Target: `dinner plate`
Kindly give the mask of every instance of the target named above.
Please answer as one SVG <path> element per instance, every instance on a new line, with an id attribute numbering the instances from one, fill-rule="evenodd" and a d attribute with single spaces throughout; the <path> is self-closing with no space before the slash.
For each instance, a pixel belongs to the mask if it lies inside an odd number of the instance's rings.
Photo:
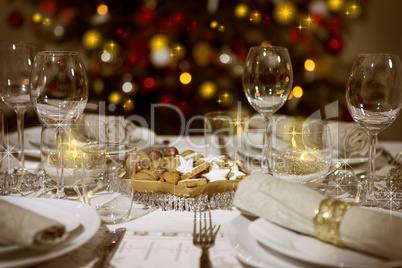
<path id="1" fill-rule="evenodd" d="M 35 158 L 40 158 L 40 146 L 41 132 L 42 126 L 35 126 L 37 127 L 32 127 L 24 129 L 24 149 L 25 155 Z M 156 136 L 155 132 L 147 128 L 137 126 L 134 131 L 133 140 L 129 141 L 139 150 L 144 150 L 150 147 L 155 140 L 156 140 Z M 13 133 L 9 135 L 9 143 L 13 144 L 17 143 L 18 137 L 18 133 Z"/>
<path id="2" fill-rule="evenodd" d="M 260 218 L 249 225 L 248 229 L 252 237 L 264 245 L 280 253 L 293 258 L 310 263 L 322 266 L 339 267 L 400 267 L 402 264 L 402 260 L 391 261 L 378 258 L 345 248 L 340 248 L 303 234 L 297 233 L 274 224 L 264 219 Z"/>
<path id="3" fill-rule="evenodd" d="M 287 257 L 259 243 L 251 234 L 248 227 L 253 221 L 241 215 L 239 215 L 232 220 L 228 225 L 226 231 L 226 236 L 229 242 L 235 250 L 238 258 L 246 264 L 255 267 L 273 267 L 277 268 L 298 267 L 316 267 L 316 266 Z"/>
<path id="4" fill-rule="evenodd" d="M 66 229 L 68 233 L 74 230 L 80 226 L 80 222 L 76 216 L 71 212 L 54 205 L 47 203 L 37 199 L 30 199 L 29 202 L 25 198 L 19 197 L 0 197 L 0 199 L 8 202 L 31 211 L 42 216 L 53 220 L 65 225 Z M 17 245 L 11 245 L 9 246 L 0 246 L 0 254 L 9 251 L 14 250 L 22 248 Z"/>
<path id="5" fill-rule="evenodd" d="M 0 255 L 0 267 L 18 267 L 36 264 L 45 261 L 52 259 L 67 253 L 81 246 L 94 236 L 100 227 L 100 220 L 95 210 L 87 205 L 77 201 L 73 201 L 53 199 L 20 197 L 0 197 L 7 201 L 13 198 L 18 198 L 22 199 L 27 203 L 39 208 L 39 211 L 49 207 L 49 205 L 71 213 L 78 220 L 80 225 L 78 230 L 82 229 L 82 231 L 78 233 L 78 235 L 48 250 L 18 249 Z"/>

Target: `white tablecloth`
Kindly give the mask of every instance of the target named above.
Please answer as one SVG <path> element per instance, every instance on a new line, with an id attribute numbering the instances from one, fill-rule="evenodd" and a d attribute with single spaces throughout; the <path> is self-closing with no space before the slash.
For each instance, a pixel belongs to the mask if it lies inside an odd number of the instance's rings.
<path id="1" fill-rule="evenodd" d="M 104 235 L 106 230 L 121 227 L 127 227 L 127 232 L 110 264 L 117 268 L 154 267 L 197 267 L 201 250 L 192 244 L 193 220 L 194 214 L 189 212 L 165 211 L 150 209 L 145 209 L 140 205 L 136 205 L 132 212 L 132 220 L 123 224 L 103 226 L 91 241 L 79 248 L 63 256 L 35 266 L 40 268 L 49 267 L 91 267 L 96 260 L 94 249 Z M 240 213 L 235 209 L 231 211 L 221 210 L 212 211 L 213 223 L 222 226 L 217 236 L 215 246 L 210 249 L 210 257 L 215 267 L 243 267 L 236 257 L 236 253 L 225 237 L 226 225 Z M 190 144 L 203 144 L 203 137 L 184 138 L 179 141 L 174 137 L 162 136 L 157 138 L 157 143 L 162 144 L 164 140 L 177 141 L 175 145 L 180 151 L 191 148 Z M 393 155 L 402 151 L 402 143 L 390 142 L 382 142 L 383 148 Z"/>

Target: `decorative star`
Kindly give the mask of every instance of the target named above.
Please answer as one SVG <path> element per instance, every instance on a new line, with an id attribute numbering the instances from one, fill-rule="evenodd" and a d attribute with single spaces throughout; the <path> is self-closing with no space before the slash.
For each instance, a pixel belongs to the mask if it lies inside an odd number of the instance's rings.
<path id="1" fill-rule="evenodd" d="M 236 164 L 234 165 L 233 165 L 230 172 L 228 177 L 230 181 L 231 180 L 235 180 L 239 177 L 245 176 L 246 175 L 245 173 L 240 171 L 238 165 Z"/>
<path id="2" fill-rule="evenodd" d="M 221 169 L 215 162 L 213 162 L 211 170 L 207 173 L 203 175 L 206 178 L 211 182 L 222 180 L 227 180 L 227 177 L 230 172 L 230 169 L 228 168 Z"/>
<path id="3" fill-rule="evenodd" d="M 179 155 L 178 157 L 180 162 L 180 165 L 176 168 L 176 172 L 177 171 L 182 174 L 185 174 L 192 171 L 194 167 L 193 166 L 193 159 L 186 160 L 185 158 Z"/>

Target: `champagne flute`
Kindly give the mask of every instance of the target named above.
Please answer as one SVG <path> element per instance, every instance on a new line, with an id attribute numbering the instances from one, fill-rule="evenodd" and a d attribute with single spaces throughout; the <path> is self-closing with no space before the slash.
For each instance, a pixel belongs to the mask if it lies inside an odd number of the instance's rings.
<path id="1" fill-rule="evenodd" d="M 29 87 L 32 64 L 37 49 L 35 45 L 29 43 L 19 42 L 6 42 L 2 44 L 2 85 L 0 88 L 0 94 L 3 101 L 16 112 L 17 118 L 18 144 L 17 142 L 18 157 L 17 158 L 19 167 L 15 171 L 17 175 L 27 174 L 27 170 L 24 163 L 24 115 L 27 107 L 31 105 L 29 94 Z"/>
<path id="2" fill-rule="evenodd" d="M 362 197 L 361 204 L 368 206 L 377 206 L 378 202 L 375 197 L 374 184 L 375 162 L 375 157 L 377 137 L 378 133 L 393 123 L 399 114 L 402 106 L 401 71 L 401 62 L 399 56 L 388 54 L 359 54 L 355 59 L 347 84 L 346 95 L 347 107 L 354 121 L 369 134 L 369 145 L 367 183 L 366 195 Z"/>
<path id="3" fill-rule="evenodd" d="M 269 173 L 268 165 L 269 167 L 267 154 L 268 150 L 268 138 L 270 117 L 284 105 L 291 91 L 293 80 L 293 73 L 291 61 L 287 48 L 275 46 L 256 46 L 250 48 L 246 61 L 243 77 L 243 86 L 246 97 L 253 108 L 260 113 L 264 120 L 265 128 L 263 143 L 262 157 L 261 162 L 262 172 Z"/>
<path id="4" fill-rule="evenodd" d="M 64 191 L 63 156 L 62 143 L 62 135 L 68 127 L 76 121 L 83 111 L 86 105 L 88 98 L 88 81 L 83 61 L 79 53 L 68 51 L 44 51 L 36 54 L 31 75 L 31 85 L 30 94 L 33 107 L 42 123 L 50 127 L 55 131 L 57 143 L 56 156 L 57 154 L 57 187 L 56 198 L 62 199 L 66 198 Z"/>

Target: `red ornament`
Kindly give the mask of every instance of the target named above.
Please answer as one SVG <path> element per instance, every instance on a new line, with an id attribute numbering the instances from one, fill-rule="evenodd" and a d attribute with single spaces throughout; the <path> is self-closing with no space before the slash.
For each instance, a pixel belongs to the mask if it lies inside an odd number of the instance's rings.
<path id="1" fill-rule="evenodd" d="M 51 0 L 45 0 L 47 1 L 42 2 L 42 8 L 44 12 L 45 13 L 50 15 L 54 13 L 56 9 L 56 5 L 55 1 Z"/>
<path id="2" fill-rule="evenodd" d="M 11 25 L 17 28 L 22 26 L 24 22 L 23 16 L 17 11 L 14 11 L 9 17 L 9 21 Z"/>
<path id="3" fill-rule="evenodd" d="M 332 36 L 325 42 L 324 46 L 326 50 L 330 53 L 335 55 L 339 54 L 342 50 L 344 46 L 344 42 L 343 41 L 340 37 L 336 36 Z"/>
<path id="4" fill-rule="evenodd" d="M 289 36 L 292 41 L 297 41 L 295 40 L 299 39 L 300 35 L 300 31 L 297 29 L 291 29 L 289 33 Z"/>

